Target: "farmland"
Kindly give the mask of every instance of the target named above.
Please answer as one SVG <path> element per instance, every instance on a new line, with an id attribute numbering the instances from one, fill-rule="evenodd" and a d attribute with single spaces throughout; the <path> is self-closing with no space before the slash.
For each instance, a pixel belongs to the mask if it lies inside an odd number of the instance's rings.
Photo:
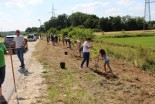
<path id="1" fill-rule="evenodd" d="M 97 42 L 101 42 L 105 45 L 102 45 L 102 49 L 103 47 L 107 52 L 108 54 L 113 56 L 117 58 L 131 63 L 136 66 L 142 68 L 140 69 L 148 70 L 154 72 L 155 72 L 155 51 L 154 53 L 155 47 L 155 37 L 154 35 L 155 33 L 152 31 L 145 32 L 141 31 L 140 32 L 136 31 L 134 32 L 116 32 L 109 34 L 105 33 L 101 35 L 101 33 L 94 33 L 97 34 L 96 37 L 95 41 Z"/>
<path id="2" fill-rule="evenodd" d="M 113 43 L 121 45 L 134 46 L 138 47 L 141 46 L 145 48 L 154 48 L 155 46 L 155 36 L 151 36 L 153 37 L 137 37 L 123 38 L 105 38 L 103 41 L 107 43 Z"/>
<path id="3" fill-rule="evenodd" d="M 40 63 L 41 62 L 44 67 L 43 76 L 45 79 L 44 83 L 47 84 L 48 95 L 47 99 L 46 104 L 60 104 L 58 103 L 67 104 L 111 104 L 109 103 L 118 104 L 143 104 L 150 103 L 154 104 L 154 95 L 153 91 L 155 90 L 154 85 L 154 77 L 148 74 L 142 70 L 140 70 L 132 65 L 127 63 L 124 61 L 120 60 L 121 56 L 127 57 L 124 55 L 130 55 L 129 57 L 134 56 L 131 52 L 135 53 L 140 52 L 136 49 L 127 48 L 129 47 L 124 48 L 120 46 L 116 46 L 105 44 L 101 47 L 107 51 L 111 61 L 111 65 L 113 69 L 114 75 L 116 77 L 111 77 L 104 73 L 103 66 L 103 62 L 101 61 L 99 62 L 99 66 L 97 70 L 94 69 L 94 58 L 90 62 L 90 68 L 87 73 L 86 73 L 81 70 L 79 70 L 79 66 L 81 62 L 82 58 L 78 57 L 76 51 L 73 55 L 73 50 L 68 49 L 67 47 L 60 44 L 56 46 L 47 45 L 46 41 L 45 39 L 40 41 L 36 47 L 36 51 L 34 54 Z M 66 69 L 61 69 L 59 65 L 61 61 L 66 63 Z M 68 55 L 65 55 L 64 52 L 68 52 Z M 98 44 L 93 43 L 96 47 Z M 112 55 L 117 57 L 119 58 L 112 57 Z M 122 54 L 123 51 L 126 54 Z M 116 53 L 119 52 L 120 54 Z"/>

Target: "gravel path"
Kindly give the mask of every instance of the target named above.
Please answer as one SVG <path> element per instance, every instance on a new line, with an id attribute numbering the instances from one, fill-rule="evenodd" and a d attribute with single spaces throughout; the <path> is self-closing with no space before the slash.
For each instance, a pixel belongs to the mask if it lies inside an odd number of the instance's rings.
<path id="1" fill-rule="evenodd" d="M 9 104 L 17 104 L 17 101 L 22 102 L 22 101 L 26 101 L 27 102 L 19 103 L 22 104 L 31 104 L 29 103 L 33 101 L 28 101 L 26 100 L 30 99 L 28 97 L 34 98 L 30 95 L 35 95 L 34 92 L 34 90 L 37 96 L 38 94 L 37 89 L 40 89 L 38 88 L 33 86 L 36 84 L 38 84 L 42 82 L 43 80 L 40 75 L 42 70 L 42 65 L 33 58 L 32 57 L 32 53 L 35 49 L 35 47 L 38 42 L 39 41 L 34 42 L 30 42 L 28 43 L 29 47 L 29 49 L 24 55 L 26 67 L 24 68 L 29 71 L 23 73 L 23 69 L 20 69 L 20 63 L 17 56 L 15 55 L 12 56 L 13 59 L 14 69 L 15 76 L 17 88 L 17 93 L 14 93 L 14 86 L 12 74 L 12 71 L 10 57 L 8 54 L 5 58 L 6 58 L 6 76 L 5 81 L 2 87 L 3 87 L 3 93 L 6 99 L 9 100 L 11 97 L 11 101 L 10 99 Z M 27 92 L 26 93 L 27 89 L 32 89 Z M 16 99 L 17 95 L 19 97 Z M 27 94 L 27 96 L 25 95 L 22 94 Z"/>

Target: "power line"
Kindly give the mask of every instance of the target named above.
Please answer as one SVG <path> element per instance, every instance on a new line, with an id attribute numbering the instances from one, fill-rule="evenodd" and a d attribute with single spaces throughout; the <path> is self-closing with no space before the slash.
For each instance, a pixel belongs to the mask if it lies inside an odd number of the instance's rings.
<path id="1" fill-rule="evenodd" d="M 154 0 L 152 1 L 153 0 L 149 1 L 151 0 L 145 0 L 145 4 L 144 15 L 144 23 L 143 27 L 144 31 L 145 29 L 146 22 L 150 22 L 151 20 L 151 13 L 150 4 L 155 2 Z"/>
<path id="2" fill-rule="evenodd" d="M 54 6 L 52 2 L 52 11 L 48 13 L 51 13 L 52 15 L 51 19 L 54 19 L 55 17 L 55 12 L 56 8 L 55 10 Z"/>
<path id="3" fill-rule="evenodd" d="M 145 21 L 151 21 L 151 15 L 150 10 L 151 12 L 150 7 L 150 0 L 145 0 L 145 4 L 144 17 Z"/>

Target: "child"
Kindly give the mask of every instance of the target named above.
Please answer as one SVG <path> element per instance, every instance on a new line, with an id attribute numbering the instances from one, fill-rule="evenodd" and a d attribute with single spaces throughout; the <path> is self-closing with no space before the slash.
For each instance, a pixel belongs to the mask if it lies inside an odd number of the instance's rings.
<path id="1" fill-rule="evenodd" d="M 106 55 L 106 53 L 104 49 L 101 49 L 99 52 L 104 61 L 105 61 L 104 65 L 105 73 L 106 71 L 106 64 L 107 66 L 110 70 L 111 73 L 112 71 L 112 70 L 109 63 L 110 60 L 109 59 Z"/>

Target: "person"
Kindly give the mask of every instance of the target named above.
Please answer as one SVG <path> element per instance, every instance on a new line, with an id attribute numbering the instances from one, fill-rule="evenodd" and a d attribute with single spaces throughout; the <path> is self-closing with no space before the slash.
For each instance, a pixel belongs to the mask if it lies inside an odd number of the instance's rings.
<path id="1" fill-rule="evenodd" d="M 0 42 L 0 104 L 7 104 L 7 102 L 4 97 L 2 93 L 2 85 L 4 81 L 5 77 L 5 59 L 4 55 L 7 51 L 6 52 L 6 48 L 2 42 Z"/>
<path id="2" fill-rule="evenodd" d="M 104 69 L 106 73 L 106 65 L 110 70 L 111 73 L 112 71 L 112 70 L 109 63 L 110 61 L 110 59 L 108 58 L 104 49 L 101 49 L 99 52 L 104 61 Z"/>
<path id="3" fill-rule="evenodd" d="M 77 48 L 79 52 L 79 56 L 81 57 L 81 52 L 82 54 L 83 47 L 80 40 L 77 40 L 78 47 Z"/>
<path id="4" fill-rule="evenodd" d="M 15 36 L 14 41 L 15 45 L 16 53 L 21 63 L 20 67 L 24 68 L 25 67 L 24 60 L 24 51 L 25 43 L 24 38 L 21 34 L 20 36 L 20 30 L 16 30 L 16 38 Z"/>
<path id="5" fill-rule="evenodd" d="M 55 39 L 57 45 L 58 43 L 58 36 L 56 34 Z"/>
<path id="6" fill-rule="evenodd" d="M 77 43 L 77 47 L 74 52 L 75 52 L 77 49 L 79 53 L 79 57 L 81 57 L 81 52 L 82 54 L 83 47 L 80 40 L 78 40 L 74 42 Z"/>
<path id="7" fill-rule="evenodd" d="M 91 38 L 87 38 L 85 42 L 83 44 L 83 60 L 81 64 L 80 69 L 84 68 L 83 67 L 83 65 L 85 62 L 86 60 L 86 67 L 89 68 L 89 60 L 90 54 L 90 50 L 92 47 L 92 45 L 91 47 L 89 43 L 91 42 Z"/>
<path id="8" fill-rule="evenodd" d="M 63 33 L 62 38 L 63 47 L 65 44 L 65 35 Z"/>
<path id="9" fill-rule="evenodd" d="M 55 45 L 54 42 L 54 37 L 52 33 L 51 36 L 51 40 L 53 47 Z"/>
<path id="10" fill-rule="evenodd" d="M 49 44 L 50 39 L 50 35 L 48 35 L 46 36 L 47 40 L 47 44 Z"/>

